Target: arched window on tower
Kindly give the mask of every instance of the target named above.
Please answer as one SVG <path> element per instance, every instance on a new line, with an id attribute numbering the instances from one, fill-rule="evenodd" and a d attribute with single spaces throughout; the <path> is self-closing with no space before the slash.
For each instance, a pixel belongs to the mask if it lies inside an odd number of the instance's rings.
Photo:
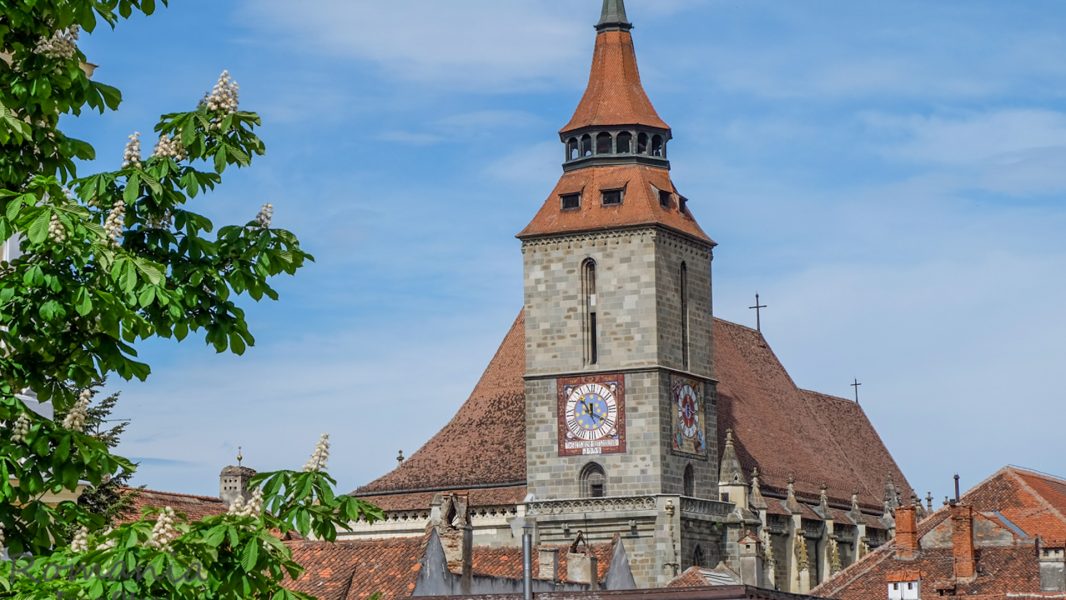
<path id="1" fill-rule="evenodd" d="M 585 315 L 584 323 L 585 337 L 585 351 L 586 363 L 590 365 L 596 364 L 598 360 L 598 341 L 596 281 L 596 262 L 590 258 L 585 260 L 582 265 L 582 285 Z"/>
<path id="2" fill-rule="evenodd" d="M 648 135 L 645 133 L 639 133 L 637 140 L 637 154 L 646 154 L 648 145 Z"/>
<path id="3" fill-rule="evenodd" d="M 664 149 L 664 144 L 662 136 L 656 134 L 652 139 L 651 155 L 657 157 L 664 157 L 665 152 Z"/>
<path id="4" fill-rule="evenodd" d="M 613 142 L 612 137 L 609 133 L 604 132 L 597 135 L 596 142 L 596 155 L 611 154 Z"/>
<path id="5" fill-rule="evenodd" d="M 689 312 L 688 283 L 687 264 L 682 261 L 679 271 L 679 284 L 681 331 L 681 349 L 683 368 L 689 370 Z"/>
<path id="6" fill-rule="evenodd" d="M 622 132 L 617 135 L 616 142 L 617 148 L 616 152 L 619 154 L 628 154 L 632 153 L 632 140 L 633 136 L 628 132 Z"/>
<path id="7" fill-rule="evenodd" d="M 580 153 L 581 157 L 587 157 L 592 155 L 592 138 L 590 134 L 586 134 L 581 138 L 580 147 Z"/>
<path id="8" fill-rule="evenodd" d="M 701 546 L 697 545 L 693 553 L 693 566 L 700 567 L 704 567 L 705 560 L 704 553 Z"/>
<path id="9" fill-rule="evenodd" d="M 694 483 L 695 485 L 694 476 L 694 467 L 689 463 L 684 470 L 683 479 L 683 495 L 689 497 L 695 497 Z"/>
<path id="10" fill-rule="evenodd" d="M 579 143 L 577 138 L 570 138 L 567 144 L 567 152 L 568 160 L 576 160 L 579 156 Z"/>
<path id="11" fill-rule="evenodd" d="M 603 467 L 596 463 L 588 463 L 582 470 L 580 476 L 580 486 L 582 497 L 593 498 L 605 497 L 607 493 L 606 486 L 606 475 Z"/>

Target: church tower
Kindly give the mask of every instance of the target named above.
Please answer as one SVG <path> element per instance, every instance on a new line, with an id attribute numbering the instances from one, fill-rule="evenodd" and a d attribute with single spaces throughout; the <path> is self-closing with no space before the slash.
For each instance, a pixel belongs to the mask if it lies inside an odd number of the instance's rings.
<path id="1" fill-rule="evenodd" d="M 631 31 L 623 0 L 605 0 L 597 34 L 589 85 L 571 121 L 559 132 L 565 151 L 562 177 L 531 223 L 520 234 L 524 259 L 526 367 L 526 455 L 528 492 L 537 500 L 590 499 L 649 499 L 653 503 L 680 503 L 680 496 L 718 500 L 717 430 L 712 359 L 711 261 L 714 243 L 695 221 L 688 202 L 672 183 L 667 150 L 673 133 L 654 108 L 641 85 Z M 658 567 L 652 580 L 692 563 L 667 556 L 659 559 L 675 566 L 667 573 Z"/>

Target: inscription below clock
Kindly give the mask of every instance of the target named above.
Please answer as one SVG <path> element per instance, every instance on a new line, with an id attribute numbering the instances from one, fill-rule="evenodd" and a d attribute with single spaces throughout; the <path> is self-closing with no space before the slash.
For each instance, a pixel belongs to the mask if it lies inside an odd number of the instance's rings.
<path id="1" fill-rule="evenodd" d="M 560 454 L 567 455 L 584 454 L 588 455 L 625 452 L 624 432 L 623 389 L 621 378 L 616 379 L 601 376 L 587 380 L 560 381 Z"/>

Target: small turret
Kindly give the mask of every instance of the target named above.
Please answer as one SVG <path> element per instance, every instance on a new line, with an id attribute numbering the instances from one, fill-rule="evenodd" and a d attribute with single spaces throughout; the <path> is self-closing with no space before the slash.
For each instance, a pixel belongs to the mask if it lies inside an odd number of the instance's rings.
<path id="1" fill-rule="evenodd" d="M 243 466 L 243 453 L 239 448 L 237 458 L 237 466 L 228 466 L 222 469 L 220 476 L 220 489 L 219 498 L 229 507 L 240 497 L 246 501 L 250 499 L 249 483 L 251 478 L 255 476 L 257 472 L 253 469 Z"/>
<path id="2" fill-rule="evenodd" d="M 746 479 L 735 449 L 733 433 L 733 429 L 727 429 L 726 438 L 721 460 L 719 478 L 719 491 L 721 500 L 734 503 L 741 508 L 748 508 L 748 487 Z"/>

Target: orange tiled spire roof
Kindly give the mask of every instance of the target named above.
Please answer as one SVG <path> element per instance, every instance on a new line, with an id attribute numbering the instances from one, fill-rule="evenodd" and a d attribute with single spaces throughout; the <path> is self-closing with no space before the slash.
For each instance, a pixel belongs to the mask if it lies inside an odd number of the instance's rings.
<path id="1" fill-rule="evenodd" d="M 604 0 L 588 87 L 571 121 L 560 133 L 565 149 L 564 175 L 533 220 L 517 237 L 522 238 L 649 225 L 661 225 L 703 243 L 715 244 L 692 217 L 685 198 L 677 191 L 670 178 L 667 147 L 672 135 L 670 128 L 658 115 L 641 84 L 629 22 L 623 0 Z"/>
<path id="2" fill-rule="evenodd" d="M 669 127 L 659 116 L 644 90 L 639 75 L 631 30 L 633 26 L 628 21 L 623 0 L 604 0 L 601 19 L 597 27 L 598 32 L 588 87 L 572 119 L 562 130 L 564 134 L 586 128 L 601 126 L 640 125 L 668 131 Z"/>

